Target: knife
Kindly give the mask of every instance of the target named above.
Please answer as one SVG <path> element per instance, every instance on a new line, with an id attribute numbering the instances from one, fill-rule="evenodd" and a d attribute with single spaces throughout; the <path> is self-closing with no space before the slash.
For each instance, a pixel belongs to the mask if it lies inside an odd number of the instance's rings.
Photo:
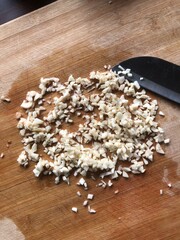
<path id="1" fill-rule="evenodd" d="M 121 75 L 123 75 L 123 69 L 131 69 L 131 74 L 125 74 L 126 78 L 130 81 L 138 81 L 139 85 L 144 88 L 149 90 L 162 96 L 168 99 L 180 104 L 180 66 L 162 59 L 156 57 L 146 56 L 137 57 L 125 60 L 112 68 L 112 70 Z"/>

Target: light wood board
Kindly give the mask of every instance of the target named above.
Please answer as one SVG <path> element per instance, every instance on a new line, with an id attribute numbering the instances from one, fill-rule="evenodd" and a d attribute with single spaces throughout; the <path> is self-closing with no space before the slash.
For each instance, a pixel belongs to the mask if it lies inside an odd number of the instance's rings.
<path id="1" fill-rule="evenodd" d="M 20 105 L 25 96 L 27 91 L 37 88 L 40 77 L 56 76 L 65 81 L 70 74 L 76 76 L 87 76 L 91 70 L 102 70 L 105 64 L 114 65 L 121 61 L 130 57 L 148 55 L 160 57 L 180 65 L 180 4 L 178 0 L 162 0 L 158 1 L 152 0 L 113 0 L 111 4 L 104 0 L 87 1 L 75 0 L 73 1 L 58 1 L 34 12 L 0 26 L 0 95 L 9 96 L 12 100 L 10 104 L 0 103 L 0 152 L 4 152 L 5 156 L 0 162 L 0 239 L 25 239 L 29 240 L 68 239 L 72 240 L 97 239 L 116 240 L 123 239 L 144 239 L 148 240 L 163 239 L 180 239 L 180 146 L 179 142 L 180 134 L 179 106 L 154 94 L 152 97 L 158 100 L 160 108 L 165 114 L 165 118 L 158 118 L 167 135 L 171 140 L 170 145 L 165 147 L 166 155 L 161 157 L 157 154 L 153 163 L 148 166 L 145 174 L 140 176 L 131 176 L 129 180 L 119 178 L 111 189 L 102 189 L 94 187 L 98 183 L 88 179 L 90 191 L 96 195 L 91 205 L 98 211 L 95 215 L 88 214 L 86 209 L 81 205 L 86 196 L 86 191 L 80 199 L 75 195 L 78 189 L 76 185 L 77 179 L 71 176 L 71 187 L 65 184 L 55 185 L 53 177 L 44 177 L 40 179 L 35 178 L 32 172 L 33 164 L 27 169 L 20 168 L 16 160 L 22 149 L 21 139 L 16 128 L 15 112 L 19 110 Z M 71 212 L 71 206 L 76 206 L 80 209 L 77 215 Z M 170 190 L 163 181 L 164 176 L 173 186 Z M 8 139 L 12 141 L 10 148 L 6 147 Z M 159 190 L 164 189 L 164 195 L 160 197 Z M 114 195 L 115 189 L 119 189 L 119 194 Z M 15 230 L 11 225 L 15 224 L 19 230 Z M 22 232 L 21 236 L 17 235 L 17 231 Z M 4 224 L 9 218 L 10 224 Z M 11 237 L 7 237 L 10 232 Z"/>

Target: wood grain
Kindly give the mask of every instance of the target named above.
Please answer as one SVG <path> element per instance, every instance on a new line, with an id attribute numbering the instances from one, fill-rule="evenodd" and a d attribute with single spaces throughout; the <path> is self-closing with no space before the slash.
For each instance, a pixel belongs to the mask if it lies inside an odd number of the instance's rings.
<path id="1" fill-rule="evenodd" d="M 180 233 L 180 150 L 179 139 L 180 135 L 179 106 L 155 95 L 150 94 L 158 100 L 160 108 L 166 115 L 165 119 L 159 117 L 161 125 L 171 139 L 171 144 L 165 148 L 167 154 L 163 157 L 155 156 L 155 161 L 147 168 L 147 172 L 141 176 L 131 176 L 129 180 L 121 179 L 115 182 L 113 188 L 103 190 L 95 187 L 96 183 L 89 179 L 90 191 L 96 195 L 92 205 L 98 213 L 90 216 L 82 205 L 82 201 L 87 196 L 85 191 L 81 199 L 75 195 L 78 189 L 76 185 L 77 179 L 71 176 L 71 187 L 65 184 L 55 185 L 53 177 L 43 177 L 37 180 L 32 174 L 33 165 L 25 170 L 17 165 L 16 160 L 22 148 L 20 137 L 16 128 L 17 123 L 14 116 L 27 91 L 33 89 L 37 89 L 39 78 L 43 76 L 59 76 L 64 82 L 69 74 L 77 76 L 87 76 L 91 70 L 102 70 L 105 64 L 115 65 L 122 60 L 135 56 L 150 55 L 157 56 L 180 65 L 180 4 L 178 0 L 162 0 L 158 1 L 152 0 L 127 0 L 115 1 L 111 4 L 104 0 L 94 1 L 76 1 L 59 1 L 20 18 L 0 26 L 0 95 L 4 94 L 10 97 L 12 101 L 10 104 L 0 103 L 0 127 L 1 131 L 0 144 L 0 152 L 4 152 L 5 156 L 0 162 L 0 225 L 2 220 L 9 217 L 28 240 L 51 239 L 105 239 L 109 240 L 122 239 L 144 239 L 148 240 L 157 239 L 179 239 Z M 173 184 L 172 189 L 168 189 L 167 184 L 163 182 L 164 175 Z M 76 206 L 80 209 L 78 214 L 74 214 L 70 211 L 72 206 Z M 159 196 L 159 189 L 164 189 L 165 195 Z M 13 142 L 8 149 L 6 144 L 9 139 Z M 116 188 L 120 191 L 118 195 L 113 195 Z M 12 234 L 12 240 L 16 237 Z"/>

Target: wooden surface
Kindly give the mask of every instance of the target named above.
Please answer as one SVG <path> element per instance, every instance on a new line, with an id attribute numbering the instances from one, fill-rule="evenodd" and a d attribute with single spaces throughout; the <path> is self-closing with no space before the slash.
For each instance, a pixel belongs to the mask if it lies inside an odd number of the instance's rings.
<path id="1" fill-rule="evenodd" d="M 6 24 L 0 26 L 0 93 L 9 96 L 13 102 L 9 104 L 0 103 L 0 152 L 4 152 L 5 156 L 0 162 L 0 239 L 25 239 L 29 240 L 68 239 L 78 240 L 91 239 L 97 240 L 140 239 L 152 240 L 157 239 L 180 239 L 180 233 L 180 127 L 179 116 L 180 110 L 179 106 L 157 96 L 151 95 L 158 100 L 161 110 L 166 114 L 166 118 L 159 118 L 161 125 L 171 139 L 171 144 L 165 148 L 167 154 L 163 157 L 155 156 L 155 161 L 147 168 L 147 172 L 141 176 L 131 176 L 129 180 L 121 179 L 115 182 L 113 188 L 104 190 L 95 187 L 96 183 L 89 179 L 90 191 L 96 195 L 92 205 L 98 212 L 94 215 L 88 214 L 86 209 L 82 206 L 82 202 L 86 195 L 85 191 L 80 199 L 75 195 L 78 189 L 76 185 L 77 179 L 71 177 L 71 187 L 65 184 L 55 185 L 53 177 L 34 178 L 32 171 L 32 165 L 26 170 L 18 166 L 16 160 L 22 148 L 20 137 L 16 128 L 17 123 L 14 116 L 27 91 L 32 89 L 36 89 L 41 76 L 58 76 L 64 81 L 68 75 L 73 74 L 77 76 L 87 76 L 91 70 L 102 70 L 105 64 L 113 65 L 127 58 L 143 55 L 153 55 L 180 64 L 180 4 L 178 0 L 123 0 L 115 1 L 111 4 L 103 0 L 85 1 L 75 0 L 73 1 L 58 1 L 34 12 Z M 71 206 L 77 206 L 80 213 L 76 214 L 71 212 Z M 163 178 L 172 183 L 173 187 L 168 189 L 167 184 L 163 182 Z M 13 142 L 7 149 L 6 144 L 9 139 Z M 160 197 L 159 190 L 164 189 L 164 195 Z M 115 189 L 119 189 L 119 194 L 114 195 Z"/>

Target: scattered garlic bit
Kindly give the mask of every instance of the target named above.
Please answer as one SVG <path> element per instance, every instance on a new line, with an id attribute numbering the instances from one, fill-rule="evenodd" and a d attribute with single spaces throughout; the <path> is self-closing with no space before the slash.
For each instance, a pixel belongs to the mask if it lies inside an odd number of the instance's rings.
<path id="1" fill-rule="evenodd" d="M 1 101 L 9 103 L 11 102 L 11 99 L 6 97 L 3 95 L 1 97 Z"/>
<path id="2" fill-rule="evenodd" d="M 88 205 L 88 200 L 85 200 L 83 203 L 83 205 L 84 207 Z"/>
<path id="3" fill-rule="evenodd" d="M 101 186 L 102 188 L 106 188 L 107 185 L 105 181 L 101 180 L 102 185 Z"/>
<path id="4" fill-rule="evenodd" d="M 82 185 L 83 186 L 86 182 L 84 178 L 80 178 L 79 183 L 78 181 L 77 185 Z"/>
<path id="5" fill-rule="evenodd" d="M 71 210 L 75 213 L 79 212 L 78 211 L 77 207 L 72 207 L 72 209 Z"/>
<path id="6" fill-rule="evenodd" d="M 148 161 L 153 161 L 154 149 L 154 143 L 156 143 L 156 150 L 163 154 L 164 152 L 160 147 L 160 143 L 167 142 L 164 131 L 155 120 L 158 109 L 157 100 L 153 100 L 147 95 L 145 90 L 141 90 L 138 82 L 130 82 L 126 80 L 126 76 L 131 76 L 131 70 L 119 66 L 119 70 L 118 74 L 112 71 L 109 64 L 106 72 L 91 72 L 89 78 L 75 78 L 71 75 L 63 85 L 58 78 L 40 78 L 39 91 L 29 91 L 21 105 L 24 110 L 25 114 L 17 116 L 19 120 L 17 126 L 22 137 L 22 141 L 24 148 L 18 159 L 19 164 L 26 167 L 30 161 L 35 162 L 34 174 L 37 178 L 42 174 L 48 175 L 55 174 L 55 183 L 58 184 L 61 180 L 69 184 L 69 176 L 74 170 L 74 176 L 82 175 L 82 177 L 77 184 L 88 190 L 87 184 L 83 177 L 86 177 L 87 173 L 101 171 L 100 177 L 104 178 L 108 176 L 112 179 L 116 179 L 122 176 L 128 178 L 130 174 L 140 174 L 145 172 L 144 166 L 148 165 Z M 81 116 L 85 123 L 79 125 L 77 131 L 71 132 L 67 129 L 62 129 L 62 124 L 72 125 L 74 120 L 73 115 Z M 44 152 L 51 160 L 44 160 L 38 152 L 40 144 L 43 148 Z M 45 109 L 42 105 L 45 101 L 51 105 L 51 111 L 42 113 Z M 45 100 L 45 94 L 57 92 L 57 96 Z M 117 163 L 126 161 L 130 165 L 126 167 L 117 167 Z M 108 185 L 105 181 L 101 181 L 98 185 L 104 188 Z M 85 94 L 95 88 L 98 93 L 91 92 L 91 94 Z M 93 147 L 86 147 L 90 143 Z M 115 93 L 120 93 L 120 96 Z"/>
<path id="7" fill-rule="evenodd" d="M 81 178 L 77 184 L 77 185 L 82 186 L 83 186 L 86 191 L 88 188 L 87 182 L 86 182 L 84 178 Z"/>
<path id="8" fill-rule="evenodd" d="M 114 193 L 114 194 L 118 194 L 119 192 L 119 190 L 115 190 Z"/>
<path id="9" fill-rule="evenodd" d="M 95 214 L 96 212 L 97 211 L 93 209 L 89 206 L 91 205 L 88 205 L 88 212 L 91 214 Z"/>
<path id="10" fill-rule="evenodd" d="M 171 188 L 172 186 L 172 184 L 170 183 L 168 183 L 168 187 Z"/>
<path id="11" fill-rule="evenodd" d="M 111 180 L 109 180 L 107 184 L 109 188 L 110 187 L 113 185 L 113 184 Z"/>
<path id="12" fill-rule="evenodd" d="M 160 195 L 163 195 L 163 191 L 164 190 L 160 189 Z"/>
<path id="13" fill-rule="evenodd" d="M 142 77 L 140 77 L 140 81 L 143 81 L 145 79 Z"/>
<path id="14" fill-rule="evenodd" d="M 9 140 L 6 145 L 7 148 L 9 148 L 11 144 L 11 142 Z"/>
<path id="15" fill-rule="evenodd" d="M 170 143 L 170 139 L 168 138 L 164 140 L 165 145 L 166 144 Z"/>
<path id="16" fill-rule="evenodd" d="M 20 112 L 16 112 L 16 119 L 19 120 L 20 120 L 21 116 L 22 118 L 22 113 Z"/>
<path id="17" fill-rule="evenodd" d="M 165 114 L 161 111 L 159 111 L 159 115 L 161 116 L 165 116 Z"/>
<path id="18" fill-rule="evenodd" d="M 88 194 L 87 197 L 88 200 L 92 200 L 94 197 L 94 195 L 92 194 Z"/>
<path id="19" fill-rule="evenodd" d="M 0 158 L 4 158 L 5 154 L 4 156 L 4 153 L 1 153 L 0 156 Z"/>
<path id="20" fill-rule="evenodd" d="M 110 4 L 111 4 L 114 2 L 112 1 L 107 2 Z"/>
<path id="21" fill-rule="evenodd" d="M 81 197 L 81 195 L 80 191 L 77 191 L 77 196 Z"/>
<path id="22" fill-rule="evenodd" d="M 159 143 L 157 143 L 156 146 L 156 152 L 161 154 L 165 154 L 164 150 L 162 149 Z"/>

